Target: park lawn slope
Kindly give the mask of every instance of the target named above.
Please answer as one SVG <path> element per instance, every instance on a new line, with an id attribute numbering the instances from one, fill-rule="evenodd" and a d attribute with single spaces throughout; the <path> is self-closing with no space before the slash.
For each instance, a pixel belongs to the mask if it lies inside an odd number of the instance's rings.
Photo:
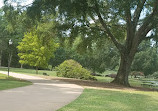
<path id="1" fill-rule="evenodd" d="M 158 109 L 158 92 L 154 92 L 134 91 L 127 90 L 123 91 L 105 90 L 101 89 L 94 89 L 86 88 L 80 97 L 73 102 L 62 108 L 57 111 L 157 111 Z"/>
<path id="2" fill-rule="evenodd" d="M 0 74 L 0 90 L 4 90 L 14 88 L 21 87 L 25 86 L 33 84 L 32 83 L 28 81 L 18 79 L 11 77 L 8 78 L 8 76 L 3 74 Z"/>

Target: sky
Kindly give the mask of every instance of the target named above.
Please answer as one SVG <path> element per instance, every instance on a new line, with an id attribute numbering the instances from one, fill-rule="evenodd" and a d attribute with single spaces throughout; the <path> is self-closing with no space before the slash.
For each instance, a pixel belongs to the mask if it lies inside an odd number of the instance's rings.
<path id="1" fill-rule="evenodd" d="M 3 5 L 3 0 L 0 0 L 0 7 L 4 6 Z"/>

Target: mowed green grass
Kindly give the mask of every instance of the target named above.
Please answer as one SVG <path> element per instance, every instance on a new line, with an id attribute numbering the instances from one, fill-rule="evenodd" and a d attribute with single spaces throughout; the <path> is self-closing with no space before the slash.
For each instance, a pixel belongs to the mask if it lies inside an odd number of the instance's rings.
<path id="1" fill-rule="evenodd" d="M 85 89 L 80 97 L 73 102 L 62 108 L 57 111 L 158 111 L 158 92 L 152 92 L 134 91 L 114 91 L 110 90 L 92 89 Z"/>
<path id="2" fill-rule="evenodd" d="M 11 77 L 8 78 L 8 76 L 3 74 L 0 74 L 0 90 L 4 90 L 14 88 L 21 87 L 29 85 L 33 84 L 32 83 L 27 81 L 21 80 Z"/>
<path id="3" fill-rule="evenodd" d="M 37 75 L 36 72 L 36 70 L 35 69 L 31 69 L 17 68 L 10 68 L 10 72 L 22 73 L 23 74 Z M 43 73 L 46 73 L 51 76 L 56 76 L 56 72 L 55 71 L 43 70 L 38 70 L 38 75 L 43 75 Z M 0 67 L 0 70 L 2 71 L 6 71 L 9 70 L 5 67 Z"/>

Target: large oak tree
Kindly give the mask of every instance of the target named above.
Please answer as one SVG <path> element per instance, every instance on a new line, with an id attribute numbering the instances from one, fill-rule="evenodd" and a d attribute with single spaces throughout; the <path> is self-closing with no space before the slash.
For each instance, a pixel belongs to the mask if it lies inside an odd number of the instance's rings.
<path id="1" fill-rule="evenodd" d="M 55 14 L 57 18 L 58 24 L 63 26 L 62 29 L 66 28 L 72 34 L 69 34 L 70 37 L 74 38 L 76 33 L 84 36 L 84 39 L 91 38 L 93 41 L 99 38 L 107 37 L 110 38 L 117 48 L 121 56 L 119 69 L 116 77 L 113 82 L 122 85 L 129 86 L 128 77 L 130 70 L 132 62 L 137 51 L 138 46 L 143 40 L 147 38 L 148 33 L 156 27 L 158 23 L 158 0 L 35 0 L 32 5 L 32 6 L 28 8 L 28 14 L 35 18 L 40 18 L 40 16 L 47 14 Z"/>

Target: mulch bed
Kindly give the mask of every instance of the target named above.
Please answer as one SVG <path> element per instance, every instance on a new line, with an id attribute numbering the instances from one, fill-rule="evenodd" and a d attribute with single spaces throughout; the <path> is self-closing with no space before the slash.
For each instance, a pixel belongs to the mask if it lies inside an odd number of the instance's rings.
<path id="1" fill-rule="evenodd" d="M 127 87 L 123 86 L 110 83 L 108 83 L 100 82 L 96 81 L 82 80 L 70 78 L 55 77 L 44 76 L 44 78 L 55 80 L 59 80 L 65 82 L 67 82 L 71 84 L 76 84 L 84 87 L 103 88 L 117 89 L 124 90 L 128 90 L 143 91 L 158 91 L 158 89 L 145 88 L 141 87 L 134 87 L 130 86 L 132 87 Z"/>

